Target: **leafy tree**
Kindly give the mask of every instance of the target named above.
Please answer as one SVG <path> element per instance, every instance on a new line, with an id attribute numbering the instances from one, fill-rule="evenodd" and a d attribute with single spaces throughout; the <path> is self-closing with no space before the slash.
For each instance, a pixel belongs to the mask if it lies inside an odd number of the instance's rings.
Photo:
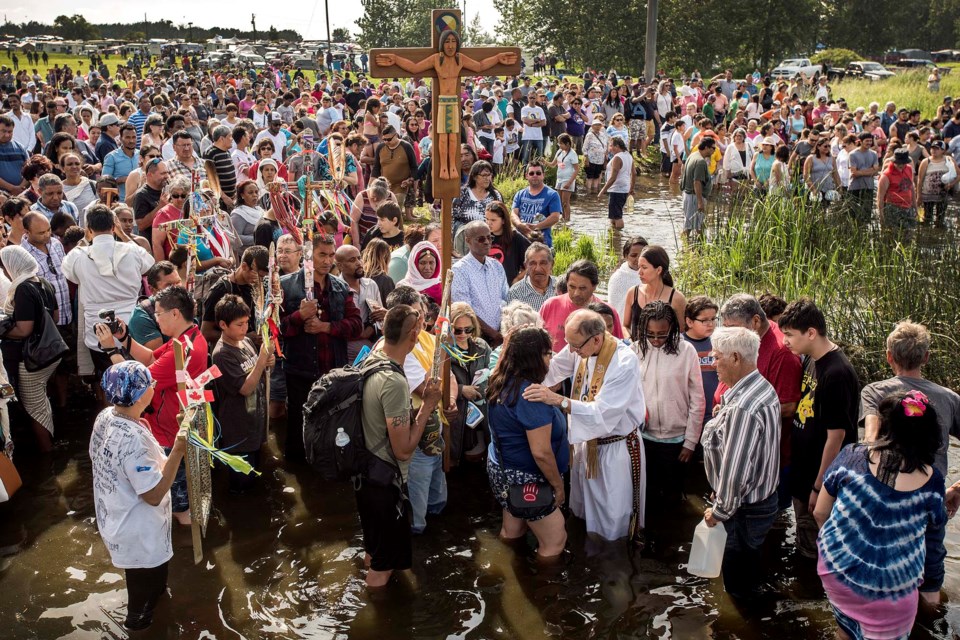
<path id="1" fill-rule="evenodd" d="M 332 30 L 331 37 L 332 41 L 337 42 L 343 43 L 352 41 L 352 36 L 348 28 L 338 27 Z"/>
<path id="2" fill-rule="evenodd" d="M 88 40 L 100 38 L 99 28 L 91 24 L 81 15 L 77 14 L 72 16 L 59 15 L 54 22 L 54 28 L 58 34 L 65 39 L 72 40 Z"/>

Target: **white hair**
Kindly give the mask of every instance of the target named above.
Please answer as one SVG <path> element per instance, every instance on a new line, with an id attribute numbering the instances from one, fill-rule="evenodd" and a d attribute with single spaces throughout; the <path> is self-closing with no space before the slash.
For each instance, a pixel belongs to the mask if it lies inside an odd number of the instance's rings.
<path id="1" fill-rule="evenodd" d="M 726 355 L 737 353 L 748 363 L 755 364 L 757 360 L 760 343 L 760 338 L 754 331 L 741 327 L 725 327 L 716 329 L 711 338 L 713 350 Z"/>
<path id="2" fill-rule="evenodd" d="M 501 332 L 505 334 L 514 329 L 531 326 L 539 328 L 543 328 L 543 318 L 528 304 L 517 300 L 513 300 L 503 308 L 501 316 Z"/>

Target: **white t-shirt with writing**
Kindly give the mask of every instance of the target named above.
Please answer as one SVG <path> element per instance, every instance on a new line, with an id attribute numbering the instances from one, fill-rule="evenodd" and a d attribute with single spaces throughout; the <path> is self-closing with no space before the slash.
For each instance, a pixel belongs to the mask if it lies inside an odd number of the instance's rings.
<path id="1" fill-rule="evenodd" d="M 522 119 L 546 120 L 546 116 L 542 108 L 538 106 L 524 106 L 521 110 L 521 115 Z M 522 135 L 522 140 L 543 140 L 541 127 L 535 126 L 530 126 L 525 124 Z"/>
<path id="2" fill-rule="evenodd" d="M 166 493 L 157 507 L 152 506 L 139 496 L 154 488 L 161 480 L 166 456 L 145 422 L 138 422 L 118 415 L 109 407 L 99 414 L 94 424 L 89 447 L 92 469 L 95 506 L 98 530 L 110 554 L 113 564 L 118 568 L 153 568 L 161 565 L 172 557 L 171 526 L 172 518 L 170 494 Z"/>

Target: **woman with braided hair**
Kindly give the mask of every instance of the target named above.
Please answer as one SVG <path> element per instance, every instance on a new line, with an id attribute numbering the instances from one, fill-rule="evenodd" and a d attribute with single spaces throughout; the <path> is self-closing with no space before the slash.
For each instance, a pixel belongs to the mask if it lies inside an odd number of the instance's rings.
<path id="1" fill-rule="evenodd" d="M 689 342 L 682 340 L 679 323 L 672 307 L 666 303 L 658 300 L 645 305 L 640 312 L 632 338 L 640 361 L 641 379 L 647 410 L 647 420 L 641 433 L 647 461 L 648 497 L 654 513 L 660 508 L 676 506 L 682 498 L 685 464 L 691 460 L 702 431 L 702 420 L 705 402 L 697 352 Z"/>

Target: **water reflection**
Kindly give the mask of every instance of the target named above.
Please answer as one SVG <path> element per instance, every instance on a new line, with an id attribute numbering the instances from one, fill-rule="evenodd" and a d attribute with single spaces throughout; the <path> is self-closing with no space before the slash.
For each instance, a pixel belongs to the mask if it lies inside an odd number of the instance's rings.
<path id="1" fill-rule="evenodd" d="M 288 469 L 279 462 L 275 437 L 271 435 L 264 473 L 254 494 L 243 497 L 227 495 L 224 475 L 215 474 L 215 514 L 208 529 L 203 563 L 194 566 L 188 529 L 175 529 L 175 556 L 170 568 L 171 597 L 162 599 L 152 628 L 142 638 L 349 638 L 353 640 L 523 638 L 619 639 L 630 638 L 793 639 L 832 638 L 832 617 L 813 568 L 794 554 L 789 513 L 776 522 L 766 544 L 769 596 L 738 608 L 726 597 L 719 582 L 688 576 L 682 568 L 708 491 L 701 467 L 691 469 L 686 505 L 666 516 L 650 515 L 649 546 L 644 550 L 588 539 L 581 521 L 570 522 L 568 550 L 555 566 L 538 565 L 527 542 L 508 545 L 497 538 L 500 522 L 482 467 L 470 466 L 451 472 L 447 513 L 428 517 L 427 533 L 414 539 L 414 570 L 380 594 L 367 594 L 361 576 L 362 549 L 354 499 L 349 485 L 321 483 L 307 468 Z M 122 638 L 125 595 L 120 572 L 113 568 L 95 528 L 87 444 L 93 412 L 80 403 L 68 424 L 58 426 L 58 444 L 52 456 L 20 459 L 25 486 L 13 504 L 0 505 L 0 638 Z M 627 213 L 625 235 L 638 233 L 676 252 L 675 225 L 681 219 L 677 194 L 658 180 L 640 180 L 635 211 Z M 960 628 L 960 608 L 948 603 L 938 615 L 919 617 L 914 638 L 954 637 Z M 606 202 L 581 196 L 574 209 L 575 228 L 597 233 L 606 230 Z M 946 596 L 960 597 L 960 536 L 956 519 L 948 525 Z M 960 461 L 955 444 L 951 449 L 951 477 L 956 477 Z"/>

